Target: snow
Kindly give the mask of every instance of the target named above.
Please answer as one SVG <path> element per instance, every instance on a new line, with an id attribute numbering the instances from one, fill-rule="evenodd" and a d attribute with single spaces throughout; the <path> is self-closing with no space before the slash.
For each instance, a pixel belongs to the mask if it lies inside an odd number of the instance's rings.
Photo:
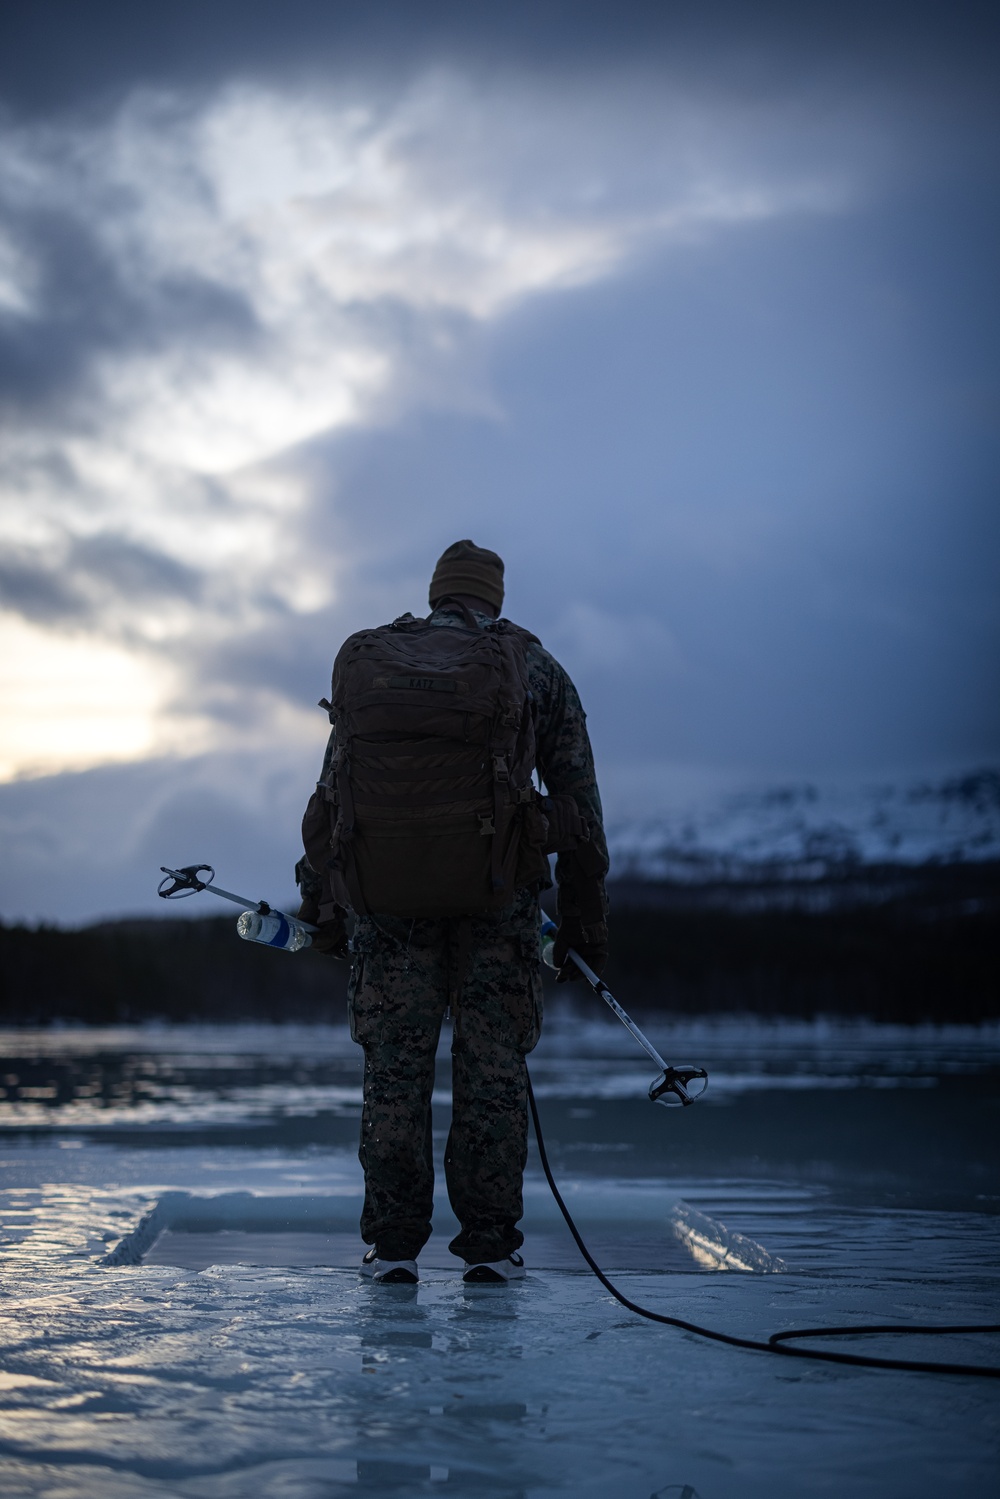
<path id="1" fill-rule="evenodd" d="M 734 1350 L 632 1317 L 603 1291 L 578 1258 L 532 1155 L 526 1185 L 527 1280 L 507 1288 L 463 1288 L 446 1248 L 451 1218 L 442 1199 L 418 1288 L 376 1288 L 356 1277 L 361 1183 L 356 1158 L 358 1055 L 343 1028 L 243 1026 L 14 1033 L 2 1037 L 3 1365 L 0 1375 L 0 1491 L 37 1499 L 322 1499 L 346 1495 L 631 1496 L 901 1496 L 988 1492 L 995 1471 L 1000 1420 L 991 1382 L 815 1365 Z M 989 1131 L 1000 1073 L 1000 1027 L 902 1027 L 836 1023 L 686 1022 L 650 1030 L 667 1058 L 706 1063 L 712 1076 L 705 1102 L 686 1112 L 651 1108 L 644 1096 L 651 1068 L 616 1022 L 564 1012 L 553 1016 L 531 1065 L 555 1173 L 588 1242 L 631 1298 L 686 1319 L 757 1338 L 779 1328 L 872 1320 L 908 1323 L 996 1320 L 1000 1191 Z M 1000 1362 L 996 1339 L 866 1339 L 872 1353 Z M 18 1099 L 21 1078 L 56 1075 L 69 1058 L 90 1094 Z M 130 1264 L 114 1264 L 115 1249 L 156 1213 Z M 447 1123 L 447 1068 L 439 1076 L 437 1147 Z"/>
<path id="2" fill-rule="evenodd" d="M 934 783 L 920 782 L 907 785 L 796 785 L 727 795 L 720 799 L 695 802 L 674 813 L 616 822 L 608 830 L 614 876 L 633 877 L 701 882 L 759 877 L 817 879 L 841 869 L 874 864 L 926 864 L 1000 859 L 1000 771 L 988 769 Z"/>

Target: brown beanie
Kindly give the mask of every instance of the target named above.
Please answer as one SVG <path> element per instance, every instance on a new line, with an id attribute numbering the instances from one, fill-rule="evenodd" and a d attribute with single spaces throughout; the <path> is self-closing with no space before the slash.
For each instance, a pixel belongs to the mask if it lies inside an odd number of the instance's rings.
<path id="1" fill-rule="evenodd" d="M 502 608 L 504 593 L 504 565 L 502 559 L 492 551 L 478 547 L 470 540 L 461 540 L 448 547 L 437 561 L 429 591 L 429 600 L 432 610 L 446 595 L 465 594 L 480 598 L 494 606 L 498 611 Z"/>

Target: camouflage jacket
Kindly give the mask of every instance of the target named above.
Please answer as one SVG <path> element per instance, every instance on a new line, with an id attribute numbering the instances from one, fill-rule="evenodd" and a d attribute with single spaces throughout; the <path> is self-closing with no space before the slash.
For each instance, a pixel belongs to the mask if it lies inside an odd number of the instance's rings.
<path id="1" fill-rule="evenodd" d="M 594 853 L 599 856 L 601 880 L 608 870 L 608 859 L 601 803 L 585 715 L 577 690 L 565 669 L 537 642 L 529 643 L 526 659 L 536 742 L 537 771 L 547 791 L 552 795 L 572 794 L 590 828 Z M 304 899 L 319 898 L 321 886 L 318 876 L 304 857 L 296 866 L 296 879 Z M 463 627 L 462 614 L 447 606 L 432 611 L 429 622 L 444 627 Z M 336 748 L 336 726 L 330 732 L 320 778 L 325 782 Z M 556 863 L 557 883 L 567 873 L 564 855 Z M 473 611 L 482 627 L 493 622 L 489 616 Z"/>

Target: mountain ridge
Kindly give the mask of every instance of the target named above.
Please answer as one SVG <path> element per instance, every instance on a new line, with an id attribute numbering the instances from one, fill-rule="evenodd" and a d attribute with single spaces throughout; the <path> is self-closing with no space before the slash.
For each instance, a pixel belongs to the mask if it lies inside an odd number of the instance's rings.
<path id="1" fill-rule="evenodd" d="M 879 867 L 906 867 L 1000 861 L 1000 768 L 983 767 L 935 782 L 924 779 L 907 785 L 875 784 L 846 790 L 803 783 L 735 793 L 674 813 L 614 822 L 607 829 L 614 881 L 651 881 L 687 884 L 822 881 Z"/>

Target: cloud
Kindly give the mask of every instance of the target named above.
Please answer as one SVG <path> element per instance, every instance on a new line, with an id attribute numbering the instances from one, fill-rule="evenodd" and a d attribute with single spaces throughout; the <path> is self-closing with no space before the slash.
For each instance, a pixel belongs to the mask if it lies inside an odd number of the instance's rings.
<path id="1" fill-rule="evenodd" d="M 543 68 L 555 77 L 611 68 L 654 68 L 700 84 L 722 83 L 747 97 L 772 99 L 783 89 L 819 88 L 833 80 L 851 89 L 874 74 L 882 90 L 905 78 L 925 93 L 969 88 L 970 72 L 988 80 L 995 62 L 996 14 L 979 0 L 954 0 L 947 10 L 927 0 L 852 0 L 806 5 L 789 0 L 702 0 L 698 3 L 652 4 L 647 1 L 509 0 L 502 6 L 471 6 L 458 0 L 371 0 L 363 5 L 329 5 L 320 0 L 285 0 L 247 6 L 244 0 L 176 0 L 168 7 L 145 7 L 141 13 L 117 0 L 49 0 L 45 6 L 19 6 L 8 18 L 0 61 L 0 94 L 22 112 L 38 115 L 120 96 L 141 83 L 205 90 L 231 74 L 266 80 L 273 86 L 301 87 L 304 80 L 362 76 L 385 83 L 445 62 L 489 79 L 499 69 Z"/>
<path id="2" fill-rule="evenodd" d="M 632 677 L 641 676 L 649 680 L 675 676 L 684 670 L 684 661 L 677 641 L 662 621 L 651 615 L 631 612 L 615 612 L 581 602 L 572 604 L 558 616 L 546 634 L 546 639 L 581 681 L 607 675 Z"/>
<path id="3" fill-rule="evenodd" d="M 280 892 L 295 852 L 297 816 L 323 744 L 330 659 L 348 631 L 425 603 L 427 570 L 442 546 L 467 533 L 506 556 L 511 614 L 539 633 L 580 680 L 609 808 L 669 804 L 685 779 L 964 764 L 997 752 L 995 452 L 994 224 L 996 19 L 974 5 L 704 5 L 412 4 L 252 6 L 179 0 L 168 9 L 54 3 L 14 15 L 0 59 L 0 776 L 15 887 L 0 907 L 43 915 L 129 909 L 163 858 L 224 857 L 236 887 Z M 84 889 L 99 849 L 99 889 Z"/>
<path id="4" fill-rule="evenodd" d="M 630 92 L 511 74 L 492 83 L 433 68 L 397 87 L 342 82 L 292 91 L 240 81 L 202 92 L 135 90 L 106 116 L 11 126 L 0 174 L 0 410 L 6 431 L 0 479 L 5 607 L 34 624 L 145 652 L 169 668 L 176 691 L 149 708 L 148 743 L 175 744 L 176 721 L 199 721 L 204 742 L 255 715 L 260 733 L 275 713 L 290 733 L 287 671 L 299 619 L 335 631 L 351 589 L 352 555 L 312 521 L 319 508 L 339 505 L 336 469 L 318 476 L 307 446 L 321 436 L 397 426 L 414 413 L 442 410 L 500 423 L 505 417 L 479 353 L 482 332 L 530 301 L 613 279 L 642 256 L 783 218 L 842 212 L 854 189 L 826 138 L 775 170 L 752 151 L 776 126 L 753 110 L 720 107 L 640 79 Z M 256 687 L 236 683 L 252 653 L 265 659 Z"/>
<path id="5" fill-rule="evenodd" d="M 163 662 L 150 662 L 119 646 L 36 628 L 18 616 L 0 616 L 4 647 L 0 660 L 0 780 L 99 763 L 138 759 L 153 753 L 166 737 L 155 733 L 159 705 L 175 686 Z"/>
<path id="6" fill-rule="evenodd" d="M 197 571 L 159 551 L 131 542 L 118 534 L 101 533 L 88 537 L 66 537 L 56 547 L 10 549 L 0 561 L 0 604 L 38 624 L 70 626 L 142 640 L 141 612 L 153 608 L 160 612 L 165 602 L 197 603 L 202 595 L 202 581 Z"/>
<path id="7" fill-rule="evenodd" d="M 160 865 L 213 860 L 222 886 L 250 896 L 285 903 L 293 890 L 293 868 L 298 855 L 298 826 L 304 801 L 316 773 L 315 754 L 275 756 L 243 753 L 140 761 L 0 786 L 0 826 L 6 857 L 0 869 L 0 915 L 5 919 L 45 920 L 55 910 L 67 923 L 143 909 L 157 915 L 222 915 L 227 907 L 208 895 L 169 905 L 155 897 Z"/>

